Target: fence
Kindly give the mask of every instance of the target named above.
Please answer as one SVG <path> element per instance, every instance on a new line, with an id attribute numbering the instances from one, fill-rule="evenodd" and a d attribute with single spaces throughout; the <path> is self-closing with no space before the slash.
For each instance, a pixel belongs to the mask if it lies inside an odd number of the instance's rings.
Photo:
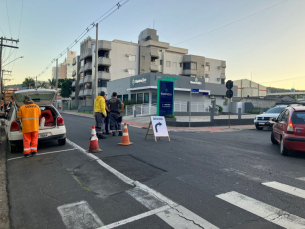
<path id="1" fill-rule="evenodd" d="M 124 114 L 125 116 L 129 116 L 134 115 L 134 112 L 136 112 L 136 115 L 139 116 L 143 116 L 156 115 L 157 113 L 157 105 L 155 104 L 137 104 L 133 105 L 126 105 L 124 109 Z"/>

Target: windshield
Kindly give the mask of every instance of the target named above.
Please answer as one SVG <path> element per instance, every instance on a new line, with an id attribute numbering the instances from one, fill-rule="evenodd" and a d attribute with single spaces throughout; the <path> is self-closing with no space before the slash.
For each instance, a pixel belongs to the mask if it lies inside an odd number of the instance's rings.
<path id="1" fill-rule="evenodd" d="M 305 112 L 303 111 L 301 112 L 294 112 L 292 115 L 291 120 L 293 124 L 305 124 Z"/>
<path id="2" fill-rule="evenodd" d="M 270 108 L 270 109 L 265 112 L 267 113 L 280 113 L 286 108 L 284 107 L 272 107 L 274 108 Z"/>

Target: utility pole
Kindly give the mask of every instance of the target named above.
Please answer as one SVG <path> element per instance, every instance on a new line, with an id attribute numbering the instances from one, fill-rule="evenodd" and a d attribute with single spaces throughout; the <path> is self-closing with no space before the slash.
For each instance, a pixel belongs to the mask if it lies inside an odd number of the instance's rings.
<path id="1" fill-rule="evenodd" d="M 58 109 L 58 93 L 57 95 L 58 87 L 58 71 L 57 73 L 58 69 L 58 59 L 56 59 L 56 67 L 55 71 L 56 81 L 56 101 L 55 99 L 56 103 L 55 105 L 56 109 Z"/>
<path id="2" fill-rule="evenodd" d="M 0 51 L 0 98 L 2 101 L 2 89 L 3 85 L 1 84 L 3 84 L 2 77 L 2 59 L 3 47 L 13 48 L 17 48 L 18 50 L 18 47 L 16 46 L 5 45 L 4 46 L 3 41 L 9 41 L 18 43 L 19 42 L 19 38 L 18 40 L 3 38 L 5 37 L 1 37 L 0 40 L 1 38 Z"/>
<path id="3" fill-rule="evenodd" d="M 93 96 L 94 94 L 93 102 L 98 95 L 98 23 L 96 23 L 96 37 L 95 54 L 95 80 L 94 91 Z"/>

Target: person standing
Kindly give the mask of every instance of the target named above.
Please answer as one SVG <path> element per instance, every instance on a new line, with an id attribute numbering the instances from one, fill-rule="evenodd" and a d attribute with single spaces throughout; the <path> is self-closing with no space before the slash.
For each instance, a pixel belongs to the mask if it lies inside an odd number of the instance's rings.
<path id="1" fill-rule="evenodd" d="M 108 100 L 106 100 L 106 111 L 107 115 L 105 119 L 105 135 L 110 135 L 109 130 L 109 109 L 107 104 L 108 102 Z"/>
<path id="2" fill-rule="evenodd" d="M 123 111 L 124 107 L 124 103 L 119 99 L 117 97 L 117 93 L 113 91 L 112 98 L 108 101 L 107 105 L 109 106 L 110 114 L 110 129 L 114 137 L 116 134 L 116 123 L 118 127 L 119 128 L 117 128 L 119 132 L 119 136 L 122 136 L 122 131 L 121 124 L 122 120 L 121 115 Z M 121 105 L 121 110 L 119 110 L 119 105 Z"/>
<path id="3" fill-rule="evenodd" d="M 106 138 L 103 134 L 105 126 L 104 121 L 107 116 L 105 100 L 107 99 L 107 97 L 104 91 L 101 91 L 99 96 L 96 97 L 94 104 L 94 108 L 96 125 L 95 125 L 97 137 L 100 139 L 106 139 Z"/>
<path id="4" fill-rule="evenodd" d="M 39 117 L 41 113 L 40 107 L 33 102 L 30 96 L 24 96 L 24 101 L 22 102 L 25 104 L 21 106 L 16 117 L 22 121 L 23 144 L 24 149 L 23 151 L 24 155 L 27 159 L 30 155 L 35 156 L 37 152 L 38 141 L 39 123 Z"/>

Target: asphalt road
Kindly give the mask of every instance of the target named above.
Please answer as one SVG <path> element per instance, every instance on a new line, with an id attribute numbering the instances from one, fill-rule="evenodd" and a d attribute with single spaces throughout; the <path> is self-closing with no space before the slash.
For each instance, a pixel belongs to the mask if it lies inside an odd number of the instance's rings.
<path id="1" fill-rule="evenodd" d="M 123 224 L 117 228 L 248 228 L 305 228 L 305 213 L 304 209 L 305 199 L 305 158 L 302 153 L 294 153 L 288 157 L 280 156 L 279 146 L 270 144 L 270 131 L 247 130 L 234 132 L 196 133 L 170 132 L 171 142 L 164 138 L 155 143 L 151 136 L 144 140 L 146 130 L 132 127 L 128 128 L 132 146 L 118 146 L 122 138 L 109 136 L 104 140 L 99 140 L 99 145 L 103 152 L 94 154 L 94 158 L 88 156 L 81 148 L 88 149 L 91 126 L 95 124 L 93 119 L 63 114 L 67 130 L 67 138 L 75 144 L 68 143 L 63 147 L 54 142 L 39 145 L 39 155 L 33 158 L 23 159 L 21 153 L 7 154 L 8 159 L 7 164 L 11 228 L 96 228 L 118 222 Z M 121 179 L 106 168 L 103 162 L 110 166 L 122 174 Z M 126 182 L 126 177 L 139 182 L 139 186 Z"/>

